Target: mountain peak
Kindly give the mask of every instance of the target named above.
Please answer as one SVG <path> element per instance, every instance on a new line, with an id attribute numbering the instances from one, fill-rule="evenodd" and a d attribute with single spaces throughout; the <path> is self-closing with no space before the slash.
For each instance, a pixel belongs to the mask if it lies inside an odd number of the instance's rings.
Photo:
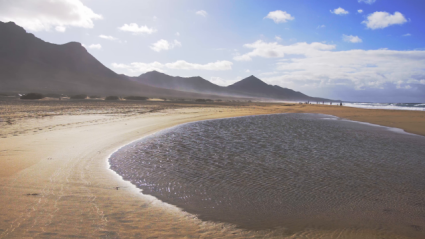
<path id="1" fill-rule="evenodd" d="M 6 39 L 10 39 L 16 37 L 22 38 L 21 39 L 19 39 L 17 40 L 22 40 L 23 37 L 24 38 L 28 37 L 26 36 L 30 36 L 34 37 L 34 35 L 30 33 L 27 33 L 25 29 L 11 21 L 12 22 L 4 22 L 0 21 L 0 30 L 2 33 L 2 35 L 0 35 L 1 38 Z"/>
<path id="2" fill-rule="evenodd" d="M 86 48 L 84 47 L 83 46 L 81 43 L 77 42 L 69 42 L 67 43 L 66 43 L 62 45 L 63 47 L 68 49 L 72 51 L 80 51 L 87 52 Z"/>
<path id="3" fill-rule="evenodd" d="M 149 77 L 158 76 L 156 77 L 161 76 L 169 76 L 161 72 L 154 70 L 151 71 L 147 72 L 140 75 L 139 77 Z"/>
<path id="4" fill-rule="evenodd" d="M 246 78 L 241 80 L 242 81 L 237 82 L 230 86 L 228 87 L 233 88 L 237 88 L 241 87 L 244 88 L 249 87 L 247 88 L 254 87 L 261 87 L 268 86 L 267 84 L 253 75 L 250 76 Z"/>
<path id="5" fill-rule="evenodd" d="M 25 29 L 22 27 L 11 21 L 9 22 L 1 22 L 0 20 L 0 26 L 2 27 L 6 27 L 10 29 L 14 29 L 18 31 L 26 33 Z"/>

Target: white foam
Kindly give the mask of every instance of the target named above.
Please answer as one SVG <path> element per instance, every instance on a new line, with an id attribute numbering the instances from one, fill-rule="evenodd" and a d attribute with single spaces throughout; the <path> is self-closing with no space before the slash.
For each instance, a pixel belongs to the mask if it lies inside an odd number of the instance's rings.
<path id="1" fill-rule="evenodd" d="M 372 109 L 376 109 L 395 110 L 400 110 L 419 111 L 425 111 L 425 107 L 415 107 L 399 106 L 392 104 L 381 104 L 377 103 L 373 104 L 369 103 L 343 103 L 344 106 L 357 108 Z M 425 105 L 425 104 L 418 104 L 414 106 L 421 106 Z"/>

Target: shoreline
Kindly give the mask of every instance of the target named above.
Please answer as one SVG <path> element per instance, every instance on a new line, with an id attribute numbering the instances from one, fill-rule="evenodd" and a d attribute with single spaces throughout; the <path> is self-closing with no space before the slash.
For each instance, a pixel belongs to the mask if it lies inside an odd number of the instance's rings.
<path id="1" fill-rule="evenodd" d="M 289 236 L 284 229 L 264 232 L 244 231 L 229 225 L 201 221 L 171 205 L 167 205 L 149 195 L 140 193 L 139 189 L 109 168 L 109 157 L 124 146 L 160 131 L 186 123 L 212 119 L 276 113 L 291 113 L 291 111 L 316 111 L 326 107 L 299 107 L 302 105 L 253 104 L 253 106 L 235 107 L 226 108 L 222 106 L 168 109 L 144 115 L 119 119 L 110 122 L 98 120 L 86 125 L 78 126 L 72 125 L 56 130 L 39 133 L 0 138 L 0 155 L 2 170 L 0 170 L 0 186 L 2 190 L 0 197 L 2 215 L 0 217 L 0 238 L 17 237 L 55 237 L 60 238 L 73 236 L 96 237 L 176 237 L 192 236 L 210 238 L 225 237 L 231 238 L 262 237 L 266 235 L 273 237 Z M 313 230 L 305 235 L 331 235 L 335 232 Z M 11 157 L 20 167 L 16 168 L 9 162 Z M 54 118 L 45 120 L 54 122 Z M 27 157 L 37 158 L 31 161 Z M 114 187 L 121 187 L 117 191 Z M 47 142 L 41 143 L 44 138 Z M 372 236 L 376 232 L 370 232 Z"/>
<path id="2" fill-rule="evenodd" d="M 26 165 L 27 167 L 11 175 L 2 175 L 0 180 L 3 193 L 0 197 L 2 215 L 0 215 L 0 238 L 15 237 L 55 237 L 60 238 L 73 236 L 102 237 L 107 235 L 121 237 L 139 237 L 141 233 L 152 236 L 167 237 L 173 235 L 179 237 L 190 235 L 203 235 L 198 231 L 204 231 L 208 234 L 214 232 L 214 236 L 239 235 L 241 230 L 230 227 L 224 231 L 221 224 L 202 222 L 174 207 L 155 200 L 150 196 L 140 194 L 138 189 L 128 190 L 128 184 L 117 176 L 108 166 L 108 156 L 124 145 L 157 131 L 183 123 L 205 119 L 244 115 L 250 114 L 246 111 L 236 112 L 225 112 L 221 115 L 212 114 L 209 109 L 202 110 L 198 109 L 178 109 L 171 113 L 160 112 L 105 124 L 97 124 L 75 128 L 68 128 L 32 135 L 17 136 L 0 139 L 0 152 L 9 149 L 27 147 L 32 153 L 16 153 L 15 156 L 21 155 L 21 161 L 30 154 L 45 159 Z M 47 135 L 55 136 L 54 145 L 49 144 L 50 148 L 39 147 L 35 148 L 28 147 L 30 141 L 43 138 Z M 100 137 L 107 137 L 107 133 L 115 135 L 114 139 L 101 142 L 88 142 Z M 73 139 L 68 141 L 61 136 L 73 134 Z M 85 136 L 90 136 L 90 138 L 76 142 Z M 56 152 L 52 152 L 51 146 L 56 148 Z M 9 145 L 1 143 L 9 141 Z M 116 186 L 122 187 L 116 191 Z M 74 212 L 82 211 L 80 215 Z M 135 208 L 140 210 L 134 213 Z M 94 189 L 91 185 L 97 185 Z"/>

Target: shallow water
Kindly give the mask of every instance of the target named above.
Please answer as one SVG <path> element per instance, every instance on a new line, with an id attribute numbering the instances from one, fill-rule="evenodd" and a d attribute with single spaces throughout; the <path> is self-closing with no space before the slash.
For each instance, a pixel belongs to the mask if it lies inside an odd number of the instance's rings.
<path id="1" fill-rule="evenodd" d="M 380 127 L 341 120 L 332 116 L 313 114 L 278 114 L 203 121 L 186 124 L 161 132 L 126 146 L 111 156 L 110 161 L 112 169 L 148 194 L 197 215 L 200 219 L 230 223 L 242 228 L 257 230 L 261 229 L 284 228 L 295 232 L 306 228 L 327 229 L 371 229 L 421 238 L 425 237 L 425 137 L 399 133 Z"/>

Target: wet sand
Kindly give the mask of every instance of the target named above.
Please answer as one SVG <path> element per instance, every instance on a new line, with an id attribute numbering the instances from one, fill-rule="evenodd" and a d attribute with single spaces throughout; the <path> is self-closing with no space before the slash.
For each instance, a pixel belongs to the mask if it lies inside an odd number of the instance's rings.
<path id="1" fill-rule="evenodd" d="M 294 233 L 280 229 L 269 231 L 245 231 L 229 225 L 201 221 L 173 206 L 161 202 L 150 196 L 141 194 L 137 188 L 124 181 L 109 168 L 107 160 L 109 155 L 124 145 L 157 131 L 183 123 L 207 119 L 263 114 L 294 112 L 301 113 L 305 112 L 329 114 L 348 119 L 401 128 L 408 132 L 425 135 L 425 112 L 415 112 L 359 109 L 344 107 L 289 104 L 241 103 L 216 103 L 202 104 L 158 102 L 152 103 L 136 103 L 126 102 L 102 104 L 87 108 L 84 101 L 57 108 L 58 104 L 19 104 L 11 105 L 7 103 L 0 105 L 1 128 L 0 135 L 0 238 L 92 238 L 264 238 L 281 237 L 294 238 L 402 238 L 395 235 L 388 235 L 381 232 L 356 229 L 333 231 L 322 231 L 315 229 Z M 31 110 L 44 115 L 35 117 L 24 113 Z M 6 123 L 7 118 L 11 120 L 12 124 Z"/>

